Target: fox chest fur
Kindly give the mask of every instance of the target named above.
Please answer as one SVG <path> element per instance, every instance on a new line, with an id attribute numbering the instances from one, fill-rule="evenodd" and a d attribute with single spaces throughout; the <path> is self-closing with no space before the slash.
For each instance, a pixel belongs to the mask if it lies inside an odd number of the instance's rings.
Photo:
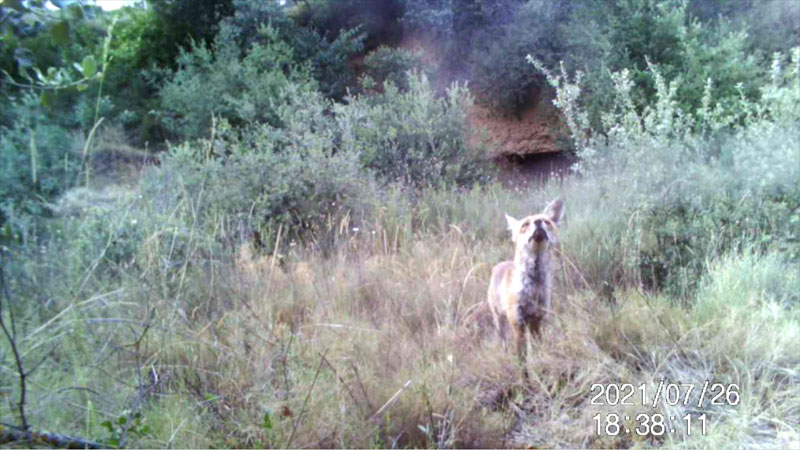
<path id="1" fill-rule="evenodd" d="M 506 310 L 516 314 L 519 320 L 525 323 L 542 320 L 550 308 L 550 295 L 551 277 L 549 265 L 549 254 L 537 254 L 522 261 L 515 261 L 513 269 L 510 273 L 509 294 L 506 300 L 511 303 L 507 305 Z"/>
<path id="2" fill-rule="evenodd" d="M 498 284 L 503 286 L 498 289 L 490 302 L 493 312 L 508 319 L 512 326 L 535 325 L 542 321 L 550 308 L 550 289 L 552 281 L 550 270 L 550 258 L 548 254 L 539 254 L 537 255 L 530 255 L 526 258 L 515 258 L 515 261 L 507 261 L 498 265 L 500 282 Z"/>

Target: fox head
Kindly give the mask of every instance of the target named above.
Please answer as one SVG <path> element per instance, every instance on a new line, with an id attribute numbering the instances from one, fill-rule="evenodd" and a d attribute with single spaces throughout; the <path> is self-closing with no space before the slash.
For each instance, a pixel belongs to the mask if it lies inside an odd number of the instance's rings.
<path id="1" fill-rule="evenodd" d="M 512 240 L 515 244 L 517 254 L 522 252 L 529 254 L 545 252 L 558 244 L 558 224 L 562 220 L 564 213 L 564 202 L 560 199 L 556 199 L 547 206 L 542 213 L 529 216 L 518 220 L 506 214 L 507 223 L 512 235 Z"/>

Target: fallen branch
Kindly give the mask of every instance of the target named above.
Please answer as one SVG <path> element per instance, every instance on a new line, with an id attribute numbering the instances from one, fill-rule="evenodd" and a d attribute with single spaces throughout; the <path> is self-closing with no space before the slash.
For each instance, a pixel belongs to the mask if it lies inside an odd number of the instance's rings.
<path id="1" fill-rule="evenodd" d="M 96 449 L 107 448 L 107 446 L 96 442 L 85 439 L 62 435 L 57 433 L 25 431 L 17 427 L 6 424 L 0 424 L 0 445 L 4 445 L 14 442 L 21 442 L 25 444 L 39 444 L 57 448 L 80 449 Z"/>

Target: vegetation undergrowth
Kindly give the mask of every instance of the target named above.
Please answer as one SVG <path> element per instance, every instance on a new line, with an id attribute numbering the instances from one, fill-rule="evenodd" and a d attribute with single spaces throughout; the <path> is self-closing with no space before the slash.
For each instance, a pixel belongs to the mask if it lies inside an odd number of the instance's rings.
<path id="1" fill-rule="evenodd" d="M 508 62 L 524 80 L 509 87 L 484 83 L 516 102 L 530 79 L 544 78 L 554 89 L 578 158 L 574 174 L 525 189 L 497 183 L 465 119 L 473 97 L 462 82 L 436 93 L 416 54 L 378 48 L 366 62 L 367 75 L 347 93 L 343 63 L 361 41 L 356 28 L 334 19 L 327 2 L 305 2 L 289 12 L 236 0 L 210 35 L 180 52 L 179 67 L 154 70 L 161 107 L 152 117 L 181 139 L 155 158 L 125 147 L 124 126 L 73 135 L 36 107 L 32 88 L 18 101 L 0 142 L 4 166 L 0 293 L 2 421 L 86 438 L 110 447 L 681 447 L 786 447 L 800 441 L 800 240 L 800 50 L 775 55 L 771 65 L 743 70 L 770 74 L 766 81 L 750 73 L 753 89 L 715 90 L 714 72 L 701 83 L 643 53 L 639 66 L 610 71 L 603 115 L 593 108 L 595 78 L 538 60 Z M 484 300 L 492 266 L 512 256 L 503 214 L 522 217 L 560 196 L 567 203 L 553 290 L 553 311 L 540 342 L 531 341 L 530 384 L 522 384 L 516 357 L 497 340 Z M 644 24 L 655 7 L 659 25 L 698 38 L 700 23 L 685 27 L 686 3 L 625 0 L 619 7 L 638 10 Z M 633 431 L 639 414 L 671 416 L 672 432 L 609 433 L 609 413 Z M 537 2 L 525 2 L 526 16 L 499 31 L 487 26 L 477 39 L 502 55 L 502 42 L 490 42 L 493 35 L 511 39 L 535 19 Z M 94 153 L 92 184 L 71 188 L 83 177 L 76 150 L 59 156 L 60 145 L 75 140 L 79 149 L 114 149 Z M 593 400 L 597 385 L 630 385 L 638 392 L 632 405 Z M 532 43 L 554 46 L 556 27 L 520 37 L 514 52 Z M 117 169 L 101 166 L 109 154 L 131 154 L 124 184 Z M 662 382 L 682 386 L 685 402 L 653 397 Z M 470 17 L 504 13 L 500 7 L 468 15 L 427 17 L 464 26 Z M 704 383 L 724 386 L 723 403 L 701 394 Z M 426 6 L 407 2 L 408 11 L 421 15 Z M 699 103 L 682 101 L 703 86 Z M 93 115 L 105 115 L 99 93 Z M 297 62 L 306 54 L 316 55 L 311 64 Z M 548 17 L 567 13 L 554 7 Z M 478 68 L 491 75 L 491 63 Z"/>

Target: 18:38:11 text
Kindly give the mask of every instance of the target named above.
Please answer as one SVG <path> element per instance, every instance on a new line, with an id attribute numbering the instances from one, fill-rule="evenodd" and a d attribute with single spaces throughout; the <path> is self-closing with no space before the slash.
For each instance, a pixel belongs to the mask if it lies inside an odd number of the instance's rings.
<path id="1" fill-rule="evenodd" d="M 705 413 L 697 417 L 687 414 L 681 417 L 671 416 L 666 416 L 660 413 L 650 414 L 639 414 L 635 416 L 635 424 L 632 429 L 626 427 L 626 423 L 630 421 L 630 416 L 621 416 L 615 413 L 605 414 L 598 413 L 593 418 L 596 424 L 596 435 L 603 434 L 613 436 L 630 434 L 632 432 L 640 436 L 661 436 L 678 432 L 685 430 L 687 437 L 698 429 L 693 428 L 692 420 L 698 421 L 701 435 L 707 435 L 707 418 Z M 685 427 L 680 426 L 685 423 Z"/>

